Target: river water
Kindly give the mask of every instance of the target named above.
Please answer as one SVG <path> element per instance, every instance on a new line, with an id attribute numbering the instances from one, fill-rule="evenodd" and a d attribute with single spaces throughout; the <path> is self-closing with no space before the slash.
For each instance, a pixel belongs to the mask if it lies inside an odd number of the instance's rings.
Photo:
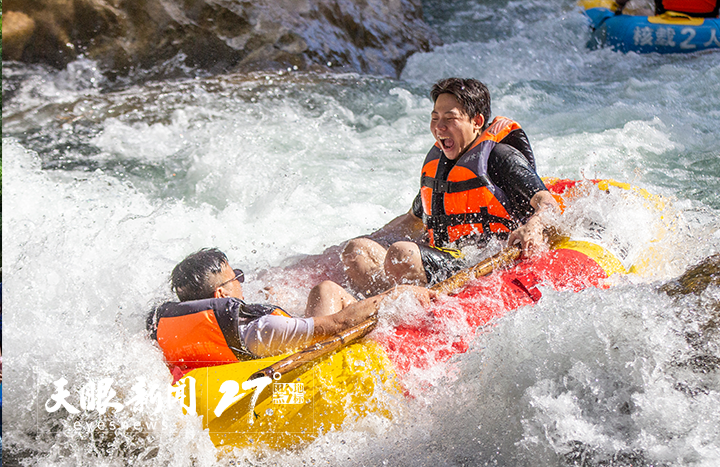
<path id="1" fill-rule="evenodd" d="M 720 53 L 675 56 L 621 54 L 585 48 L 589 35 L 582 13 L 569 1 L 425 1 L 425 14 L 446 44 L 432 52 L 413 55 L 399 80 L 355 75 L 315 75 L 296 72 L 206 77 L 181 69 L 188 78 L 140 84 L 107 83 L 91 61 L 79 60 L 61 72 L 5 62 L 3 69 L 4 255 L 5 326 L 3 448 L 7 465 L 196 465 L 465 465 L 712 466 L 720 464 L 720 339 L 717 331 L 720 288 L 714 285 L 695 295 L 672 297 L 658 289 L 694 264 L 720 250 Z M 126 400 L 137 383 L 163 388 L 171 381 L 159 354 L 143 333 L 145 316 L 153 305 L 170 297 L 168 274 L 176 262 L 201 247 L 218 246 L 247 273 L 246 294 L 250 301 L 263 301 L 262 286 L 275 285 L 277 303 L 298 314 L 308 289 L 323 277 L 344 281 L 334 245 L 374 230 L 407 210 L 417 191 L 419 168 L 430 145 L 428 89 L 436 80 L 449 76 L 475 77 L 487 83 L 493 97 L 493 113 L 519 120 L 531 139 L 541 176 L 569 178 L 611 178 L 637 185 L 662 198 L 663 211 L 615 192 L 613 201 L 578 203 L 573 214 L 611 225 L 644 260 L 643 273 L 614 279 L 612 288 L 567 292 L 544 288 L 541 302 L 508 314 L 478 336 L 468 352 L 405 381 L 419 395 L 398 405 L 393 421 L 372 417 L 352 422 L 294 451 L 242 450 L 220 456 L 197 420 L 173 408 L 160 412 L 123 410 L 110 419 L 85 395 L 83 410 L 74 416 L 53 400 L 57 381 L 64 379 L 70 405 L 78 406 L 79 388 L 108 384 L 117 393 L 112 401 Z M 399 310 L 383 310 L 383 320 L 390 323 Z"/>

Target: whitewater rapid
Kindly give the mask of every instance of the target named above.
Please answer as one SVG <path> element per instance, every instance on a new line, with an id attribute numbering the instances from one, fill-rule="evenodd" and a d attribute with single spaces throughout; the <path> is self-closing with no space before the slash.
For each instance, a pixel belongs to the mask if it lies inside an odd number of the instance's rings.
<path id="1" fill-rule="evenodd" d="M 720 132 L 720 54 L 645 56 L 586 49 L 586 21 L 571 2 L 468 2 L 425 2 L 428 19 L 442 34 L 445 45 L 430 53 L 413 55 L 399 80 L 351 75 L 318 75 L 293 72 L 207 77 L 112 86 L 87 59 L 60 71 L 9 63 L 3 66 L 3 263 L 4 315 L 3 448 L 6 458 L 36 465 L 643 465 L 711 466 L 720 463 L 720 338 L 716 330 L 720 288 L 712 285 L 699 295 L 671 297 L 657 289 L 696 262 L 720 251 Z M 183 415 L 177 406 L 158 413 L 145 408 L 120 411 L 112 428 L 92 424 L 109 417 L 89 409 L 76 416 L 63 409 L 51 412 L 55 381 L 64 378 L 76 404 L 79 388 L 110 379 L 118 401 L 126 401 L 137 383 L 164 388 L 171 380 L 160 354 L 144 334 L 145 316 L 153 305 L 171 297 L 167 279 L 174 264 L 200 247 L 217 246 L 248 274 L 245 292 L 249 301 L 264 301 L 263 287 L 272 282 L 285 309 L 300 314 L 309 288 L 324 277 L 344 281 L 335 246 L 348 239 L 371 232 L 408 210 L 417 190 L 420 165 L 431 144 L 428 89 L 436 79 L 453 75 L 475 77 L 489 84 L 494 113 L 519 120 L 531 139 L 541 176 L 568 178 L 611 178 L 632 183 L 662 197 L 669 210 L 661 216 L 644 217 L 645 210 L 619 196 L 611 206 L 588 203 L 575 212 L 613 225 L 632 245 L 652 250 L 652 266 L 642 274 L 617 279 L 610 290 L 590 289 L 577 293 L 544 289 L 541 302 L 508 315 L 480 333 L 468 352 L 424 374 L 407 375 L 416 397 L 398 405 L 392 421 L 376 416 L 354 421 L 293 452 L 245 451 L 220 456 L 197 419 Z M 385 322 L 393 322 L 401 311 L 389 308 L 382 312 Z"/>

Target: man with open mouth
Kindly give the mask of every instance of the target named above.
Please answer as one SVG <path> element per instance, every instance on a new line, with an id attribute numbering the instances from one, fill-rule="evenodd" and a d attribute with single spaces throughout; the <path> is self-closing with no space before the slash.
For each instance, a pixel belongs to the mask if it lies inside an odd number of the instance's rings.
<path id="1" fill-rule="evenodd" d="M 409 212 L 398 217 L 374 234 L 349 241 L 343 250 L 342 259 L 350 281 L 356 291 L 368 295 L 401 283 L 426 286 L 441 281 L 467 265 L 460 249 L 469 244 L 483 246 L 492 238 L 507 239 L 508 244 L 519 243 L 527 256 L 547 247 L 542 233 L 559 210 L 557 201 L 547 190 L 535 169 L 535 159 L 527 137 L 519 124 L 505 117 L 490 118 L 490 96 L 486 85 L 474 79 L 447 78 L 433 85 L 431 94 L 434 104 L 431 116 L 430 129 L 436 142 L 424 161 L 420 181 L 421 188 Z"/>

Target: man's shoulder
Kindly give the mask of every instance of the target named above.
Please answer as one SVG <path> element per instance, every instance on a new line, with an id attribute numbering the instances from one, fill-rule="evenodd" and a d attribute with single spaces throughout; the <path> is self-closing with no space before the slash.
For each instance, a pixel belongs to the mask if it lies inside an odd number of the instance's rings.
<path id="1" fill-rule="evenodd" d="M 499 145 L 498 151 L 504 153 L 504 157 L 512 158 L 520 156 L 525 161 L 534 169 L 536 165 L 535 160 L 535 156 L 527 136 L 523 129 L 519 128 L 512 131 L 499 142 L 496 146 L 496 149 Z M 515 149 L 512 151 L 508 148 Z"/>
<path id="2" fill-rule="evenodd" d="M 280 308 L 274 305 L 268 304 L 247 304 L 243 302 L 243 314 L 247 317 L 260 317 L 271 314 L 275 314 L 284 315 L 289 317 L 290 315 Z"/>
<path id="3" fill-rule="evenodd" d="M 160 319 L 186 316 L 211 310 L 219 317 L 252 319 L 276 312 L 278 310 L 287 315 L 282 309 L 274 305 L 266 304 L 249 304 L 240 299 L 232 297 L 223 297 L 184 301 L 180 302 L 176 301 L 167 301 L 156 307 L 150 312 L 147 318 L 147 329 L 151 331 L 157 328 Z"/>
<path id="4" fill-rule="evenodd" d="M 162 317 L 190 314 L 211 309 L 222 309 L 231 306 L 242 305 L 245 303 L 241 300 L 233 297 L 226 297 L 222 298 L 211 298 L 195 300 L 181 301 L 168 301 L 159 306 L 157 310 Z"/>
<path id="5" fill-rule="evenodd" d="M 489 156 L 488 162 L 489 164 L 496 163 L 518 163 L 524 165 L 529 164 L 529 162 L 522 152 L 512 145 L 503 142 L 499 142 L 494 146 Z"/>

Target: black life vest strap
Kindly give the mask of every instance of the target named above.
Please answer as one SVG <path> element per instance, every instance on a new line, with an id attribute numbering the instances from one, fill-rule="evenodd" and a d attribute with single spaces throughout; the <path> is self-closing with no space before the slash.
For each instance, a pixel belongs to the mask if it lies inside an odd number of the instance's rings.
<path id="1" fill-rule="evenodd" d="M 516 228 L 517 224 L 515 221 L 502 217 L 492 215 L 488 211 L 487 207 L 482 207 L 479 212 L 474 213 L 456 214 L 444 214 L 437 216 L 433 216 L 427 219 L 427 228 L 432 230 L 435 243 L 439 245 L 443 245 L 449 242 L 448 227 L 467 224 L 478 224 L 482 225 L 483 231 L 483 235 L 492 235 L 490 224 L 497 223 L 501 224 L 512 231 Z"/>
<path id="2" fill-rule="evenodd" d="M 431 188 L 434 193 L 456 193 L 488 186 L 492 183 L 490 181 L 486 176 L 476 177 L 463 181 L 447 181 L 428 176 L 424 174 L 421 177 L 421 186 Z"/>
<path id="3" fill-rule="evenodd" d="M 248 323 L 257 319 L 265 314 L 261 307 L 255 309 L 256 305 L 249 305 L 241 300 L 232 300 L 225 304 L 225 312 L 215 313 L 218 324 L 226 340 L 227 345 L 239 361 L 247 361 L 257 358 L 248 350 L 239 334 L 239 321 L 244 318 Z"/>

